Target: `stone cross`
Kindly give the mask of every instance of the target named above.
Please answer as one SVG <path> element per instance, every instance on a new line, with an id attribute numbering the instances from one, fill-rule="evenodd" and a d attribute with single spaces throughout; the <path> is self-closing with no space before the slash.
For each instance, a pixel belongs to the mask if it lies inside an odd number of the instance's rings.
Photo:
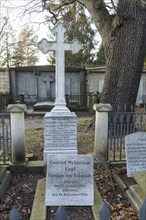
<path id="1" fill-rule="evenodd" d="M 37 44 L 38 48 L 43 54 L 47 54 L 50 51 L 55 51 L 56 63 L 56 67 L 55 71 L 56 75 L 56 92 L 55 107 L 61 108 L 65 108 L 66 104 L 65 97 L 65 65 L 64 58 L 65 56 L 64 52 L 67 51 L 72 51 L 73 54 L 77 53 L 81 48 L 82 48 L 80 43 L 75 38 L 73 41 L 69 42 L 64 41 L 64 35 L 66 31 L 66 29 L 62 23 L 60 21 L 54 28 L 53 30 L 52 30 L 55 35 L 56 33 L 56 41 L 49 41 L 44 38 Z"/>

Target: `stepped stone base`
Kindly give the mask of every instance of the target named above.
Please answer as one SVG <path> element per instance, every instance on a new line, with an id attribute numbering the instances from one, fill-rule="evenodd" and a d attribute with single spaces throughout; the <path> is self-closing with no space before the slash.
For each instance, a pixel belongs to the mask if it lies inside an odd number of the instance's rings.
<path id="1" fill-rule="evenodd" d="M 30 220 L 46 220 L 47 210 L 45 206 L 45 196 L 46 182 L 46 178 L 42 178 L 44 179 L 38 180 L 36 191 L 33 204 L 32 211 L 31 215 Z M 101 208 L 103 204 L 103 201 L 101 196 L 96 185 L 96 183 L 94 183 L 94 206 L 90 207 L 92 208 L 92 212 L 95 220 L 99 220 L 100 219 L 99 215 L 99 211 Z"/>
<path id="2" fill-rule="evenodd" d="M 146 171 L 141 171 L 143 172 L 135 172 L 133 173 L 133 177 L 137 183 L 140 187 L 145 196 L 146 199 Z"/>
<path id="3" fill-rule="evenodd" d="M 10 171 L 13 173 L 39 173 L 44 174 L 45 169 L 44 166 L 44 162 L 42 161 L 28 161 L 27 159 L 27 162 L 23 164 L 13 164 L 11 163 L 9 167 Z"/>
<path id="4" fill-rule="evenodd" d="M 128 198 L 131 203 L 134 207 L 137 212 L 139 212 L 139 210 L 141 206 L 146 198 L 146 171 L 142 172 L 135 172 L 133 173 L 133 177 L 135 180 L 137 184 L 130 186 L 128 190 L 126 192 Z"/>

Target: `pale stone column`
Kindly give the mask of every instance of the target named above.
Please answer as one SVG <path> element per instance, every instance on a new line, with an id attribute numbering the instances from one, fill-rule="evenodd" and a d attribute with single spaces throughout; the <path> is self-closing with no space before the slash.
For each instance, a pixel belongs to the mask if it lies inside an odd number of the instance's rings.
<path id="1" fill-rule="evenodd" d="M 11 104 L 13 105 L 8 105 L 7 110 L 8 111 L 10 112 L 11 116 L 11 138 L 12 156 L 12 163 L 15 164 L 20 164 L 25 163 L 26 160 L 25 155 L 25 130 L 24 117 L 24 113 L 26 110 L 26 105 L 22 104 Z"/>
<path id="2" fill-rule="evenodd" d="M 95 162 L 99 163 L 103 163 L 107 161 L 107 153 L 108 135 L 108 114 L 111 110 L 112 112 L 112 106 L 109 104 L 105 104 L 99 103 L 101 104 L 94 104 L 93 108 L 96 112 L 95 127 L 95 134 L 94 151 L 94 158 Z"/>

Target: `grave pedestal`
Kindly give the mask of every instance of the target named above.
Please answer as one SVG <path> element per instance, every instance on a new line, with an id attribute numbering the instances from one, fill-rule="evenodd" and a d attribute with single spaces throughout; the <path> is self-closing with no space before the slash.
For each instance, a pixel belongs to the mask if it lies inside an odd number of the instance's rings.
<path id="1" fill-rule="evenodd" d="M 66 114 L 62 112 L 54 112 L 53 111 L 46 113 L 46 114 L 44 118 L 45 132 L 45 139 L 44 158 L 45 165 L 47 161 L 47 155 L 50 154 L 77 154 L 77 118 L 74 112 L 67 111 Z"/>
<path id="2" fill-rule="evenodd" d="M 7 110 L 8 111 L 10 112 L 11 116 L 11 134 L 12 152 L 12 163 L 15 164 L 22 164 L 26 162 L 25 153 L 25 130 L 24 117 L 24 113 L 26 110 L 26 105 L 22 104 L 11 104 L 13 105 L 8 105 Z"/>
<path id="3" fill-rule="evenodd" d="M 112 112 L 112 108 L 110 104 L 105 104 L 99 103 L 101 104 L 94 104 L 93 108 L 96 112 L 95 129 L 95 134 L 94 151 L 94 159 L 96 163 L 105 163 L 107 160 L 107 150 L 108 132 L 108 115 L 111 110 Z"/>

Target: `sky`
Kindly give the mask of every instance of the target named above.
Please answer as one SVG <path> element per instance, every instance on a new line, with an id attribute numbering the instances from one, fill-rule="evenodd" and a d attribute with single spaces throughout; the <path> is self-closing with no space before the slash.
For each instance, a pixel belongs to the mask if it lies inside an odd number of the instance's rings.
<path id="1" fill-rule="evenodd" d="M 14 0 L 16 1 L 10 0 L 0 0 L 1 12 L 3 14 L 7 14 L 5 15 L 10 17 L 9 18 L 11 24 L 15 31 L 16 36 L 18 36 L 23 27 L 28 24 L 33 26 L 33 29 L 36 33 L 38 37 L 38 42 L 43 38 L 48 38 L 49 30 L 49 28 L 47 24 L 44 24 L 45 17 L 46 13 L 37 13 L 36 9 L 35 8 L 35 12 L 31 13 L 28 12 L 24 13 L 25 9 L 25 5 L 27 5 L 27 0 Z M 46 59 L 46 55 L 42 54 L 39 50 L 39 63 L 38 61 L 37 65 L 43 65 L 48 64 L 47 60 Z M 27 6 L 31 8 L 31 4 Z M 35 0 L 33 2 L 34 5 Z"/>
<path id="2" fill-rule="evenodd" d="M 9 16 L 10 20 L 10 22 L 15 31 L 16 36 L 20 35 L 19 34 L 19 33 L 24 26 L 28 24 L 33 26 L 33 28 L 38 36 L 38 43 L 42 38 L 46 38 L 48 39 L 50 34 L 49 27 L 50 26 L 46 23 L 44 23 L 45 19 L 45 16 L 49 14 L 48 13 L 47 11 L 39 12 L 42 8 L 41 5 L 41 0 L 4 0 L 0 0 L 0 13 L 2 14 L 6 14 L 6 16 Z M 39 63 L 38 61 L 37 65 L 43 65 L 48 64 L 47 60 L 46 59 L 46 55 L 42 54 L 39 50 Z M 101 38 L 100 38 L 99 34 L 97 34 L 96 39 L 97 41 L 101 42 Z M 97 49 L 99 47 L 100 43 L 97 45 Z M 40 1 L 39 5 L 40 7 L 37 5 L 39 1 Z M 32 3 L 33 4 L 27 3 L 31 1 Z M 29 11 L 25 9 L 29 8 Z M 25 10 L 25 14 L 24 12 Z"/>

